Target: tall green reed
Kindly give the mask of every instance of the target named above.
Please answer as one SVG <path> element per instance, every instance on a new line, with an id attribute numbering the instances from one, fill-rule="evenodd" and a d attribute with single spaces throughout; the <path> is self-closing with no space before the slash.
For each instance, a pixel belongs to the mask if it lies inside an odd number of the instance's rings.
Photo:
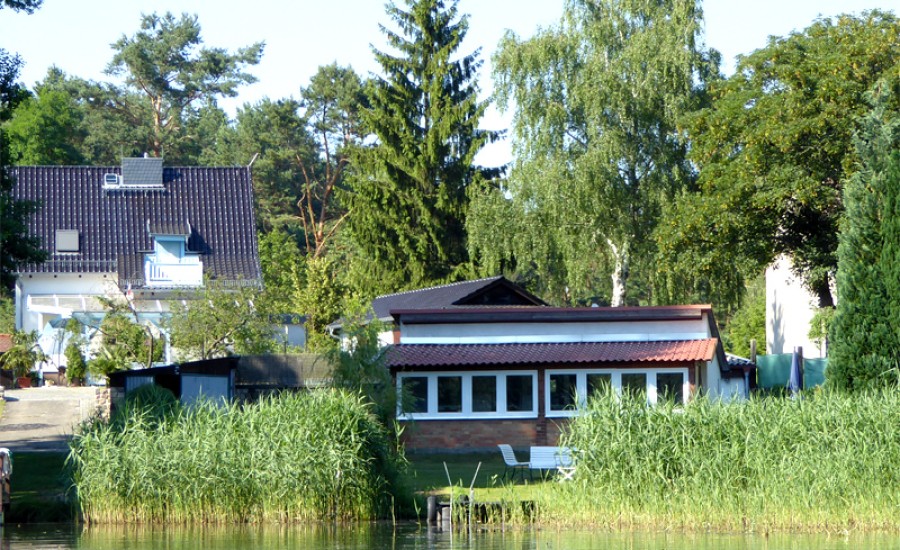
<path id="1" fill-rule="evenodd" d="M 97 421 L 85 426 L 73 440 L 70 459 L 74 467 L 74 482 L 83 516 L 87 522 L 175 522 L 179 523 L 284 522 L 327 520 L 365 520 L 390 516 L 404 462 L 385 431 L 361 397 L 334 389 L 303 393 L 286 393 L 249 404 L 200 403 L 185 408 L 174 402 L 162 406 L 130 403 L 108 423 Z"/>
<path id="2" fill-rule="evenodd" d="M 607 395 L 590 401 L 586 411 L 569 425 L 562 444 L 578 449 L 577 480 L 547 490 L 541 512 L 543 520 L 556 523 L 590 523 L 626 527 L 634 525 L 683 528 L 844 530 L 853 528 L 900 529 L 900 396 L 896 390 L 851 395 L 825 392 L 806 393 L 802 399 L 756 398 L 744 403 L 726 403 L 701 397 L 682 407 L 669 404 L 651 407 L 634 400 Z"/>

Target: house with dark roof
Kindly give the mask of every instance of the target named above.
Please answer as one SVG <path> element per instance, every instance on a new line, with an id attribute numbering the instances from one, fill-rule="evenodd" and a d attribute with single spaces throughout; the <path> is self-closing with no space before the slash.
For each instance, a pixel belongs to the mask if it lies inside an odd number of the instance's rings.
<path id="1" fill-rule="evenodd" d="M 55 320 L 74 317 L 93 325 L 105 314 L 101 299 L 129 299 L 142 321 L 157 326 L 168 310 L 166 300 L 207 284 L 231 287 L 261 284 L 250 167 L 164 167 L 162 158 L 125 158 L 120 166 L 23 166 L 11 168 L 14 198 L 38 201 L 42 207 L 29 219 L 29 232 L 39 237 L 48 258 L 44 263 L 20 266 L 15 290 L 16 324 L 18 329 L 44 331 Z M 50 371 L 65 359 L 59 354 L 51 354 Z"/>
<path id="2" fill-rule="evenodd" d="M 393 310 L 416 309 L 466 309 L 474 307 L 494 307 L 545 306 L 545 302 L 502 276 L 496 276 L 474 280 L 458 282 L 379 296 L 372 301 L 367 321 L 379 320 L 389 329 L 380 336 L 383 345 L 395 344 L 398 335 L 392 314 Z M 344 320 L 339 320 L 327 326 L 332 335 L 339 336 L 344 324 Z"/>
<path id="3" fill-rule="evenodd" d="M 396 417 L 407 425 L 403 433 L 408 450 L 462 449 L 495 450 L 498 443 L 520 447 L 557 444 L 561 427 L 581 409 L 589 395 L 604 388 L 641 395 L 652 405 L 666 399 L 684 404 L 700 390 L 717 399 L 743 398 L 750 383 L 750 370 L 726 359 L 711 305 L 643 307 L 552 307 L 501 276 L 377 297 L 372 304 L 373 316 L 390 323 L 386 360 L 401 400 Z"/>

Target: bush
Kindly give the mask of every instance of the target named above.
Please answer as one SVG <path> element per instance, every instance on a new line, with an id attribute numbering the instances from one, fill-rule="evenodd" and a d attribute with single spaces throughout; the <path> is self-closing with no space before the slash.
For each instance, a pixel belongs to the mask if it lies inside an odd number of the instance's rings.
<path id="1" fill-rule="evenodd" d="M 82 353 L 79 345 L 74 342 L 70 342 L 66 347 L 64 354 L 67 360 L 66 377 L 70 383 L 82 381 L 85 377 L 87 369 L 87 364 Z"/>

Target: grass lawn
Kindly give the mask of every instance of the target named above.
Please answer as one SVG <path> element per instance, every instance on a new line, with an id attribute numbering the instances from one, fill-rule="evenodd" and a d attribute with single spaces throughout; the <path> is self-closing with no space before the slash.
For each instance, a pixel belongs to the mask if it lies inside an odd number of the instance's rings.
<path id="1" fill-rule="evenodd" d="M 418 495 L 424 496 L 428 494 L 450 494 L 450 486 L 444 466 L 445 463 L 454 487 L 453 494 L 467 493 L 477 470 L 478 474 L 473 486 L 476 501 L 495 501 L 508 500 L 519 501 L 534 500 L 534 496 L 546 484 L 557 484 L 557 478 L 552 475 L 543 480 L 536 470 L 532 480 L 527 470 L 523 481 L 518 474 L 513 482 L 502 479 L 506 468 L 499 450 L 495 453 L 439 454 L 407 454 L 410 465 L 409 479 L 411 488 Z M 481 465 L 478 470 L 479 461 Z"/>
<path id="2" fill-rule="evenodd" d="M 66 453 L 37 452 L 35 453 L 14 453 L 13 458 L 13 474 L 11 480 L 10 512 L 6 519 L 10 522 L 53 522 L 69 520 L 73 517 L 73 508 L 68 495 L 68 478 L 65 473 L 65 465 Z"/>

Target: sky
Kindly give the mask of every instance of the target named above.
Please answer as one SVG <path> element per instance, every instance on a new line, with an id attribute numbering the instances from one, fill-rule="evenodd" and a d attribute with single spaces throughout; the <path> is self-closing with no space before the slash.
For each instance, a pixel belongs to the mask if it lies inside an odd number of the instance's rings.
<path id="1" fill-rule="evenodd" d="M 379 72 L 370 48 L 387 49 L 378 24 L 390 25 L 382 0 L 256 0 L 252 2 L 229 0 L 44 0 L 43 6 L 33 14 L 16 13 L 8 9 L 0 9 L 0 47 L 20 54 L 25 63 L 20 79 L 30 88 L 45 77 L 48 68 L 54 64 L 70 75 L 88 79 L 108 80 L 102 72 L 114 53 L 109 45 L 124 35 L 133 35 L 139 28 L 141 13 L 190 13 L 198 16 L 205 45 L 233 50 L 262 40 L 266 45 L 261 63 L 250 70 L 259 82 L 241 88 L 239 97 L 220 101 L 220 105 L 232 116 L 240 106 L 266 98 L 278 99 L 297 95 L 320 66 L 334 62 L 351 67 L 363 76 Z M 809 26 L 818 17 L 878 8 L 900 14 L 900 0 L 702 0 L 706 23 L 705 44 L 722 52 L 724 73 L 733 73 L 735 57 L 765 46 L 768 36 L 782 36 Z M 470 29 L 459 53 L 467 54 L 480 47 L 484 62 L 479 81 L 483 97 L 491 94 L 490 57 L 504 32 L 509 29 L 522 38 L 530 37 L 539 27 L 551 27 L 559 21 L 565 0 L 459 0 L 459 12 L 469 14 Z M 489 167 L 504 164 L 511 159 L 510 143 L 506 141 L 488 146 L 476 160 Z M 490 129 L 508 129 L 512 115 L 490 108 L 481 125 Z"/>

